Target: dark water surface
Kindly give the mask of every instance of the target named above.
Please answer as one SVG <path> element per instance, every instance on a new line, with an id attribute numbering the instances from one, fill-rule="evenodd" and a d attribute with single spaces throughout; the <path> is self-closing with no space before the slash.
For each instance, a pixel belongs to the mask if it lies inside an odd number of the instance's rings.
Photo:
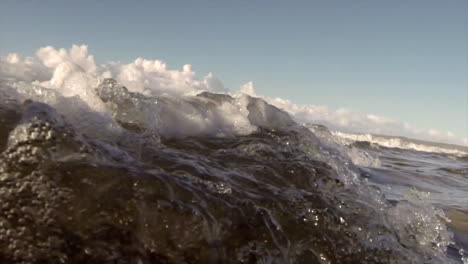
<path id="1" fill-rule="evenodd" d="M 175 126 L 174 110 L 189 106 L 200 111 L 215 112 L 218 106 L 235 100 L 229 96 L 205 93 L 193 98 L 175 100 L 163 97 L 147 97 L 129 91 L 108 79 L 95 90 L 97 96 L 105 103 L 110 115 L 97 114 L 77 98 L 63 98 L 41 88 L 28 87 L 28 93 L 22 92 L 21 84 L 2 83 L 0 91 L 0 195 L 1 204 L 0 225 L 0 263 L 462 263 L 459 249 L 467 248 L 468 186 L 466 158 L 452 155 L 386 148 L 366 143 L 342 145 L 324 128 L 310 130 L 297 124 L 284 112 L 258 99 L 247 97 L 248 120 L 259 129 L 243 136 L 224 132 L 216 136 L 185 131 L 171 137 L 163 126 Z M 352 160 L 356 155 L 378 163 L 362 163 Z"/>

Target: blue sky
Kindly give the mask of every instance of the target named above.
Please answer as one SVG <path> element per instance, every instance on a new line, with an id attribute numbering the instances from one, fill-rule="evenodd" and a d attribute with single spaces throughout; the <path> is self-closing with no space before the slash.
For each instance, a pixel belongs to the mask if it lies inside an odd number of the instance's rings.
<path id="1" fill-rule="evenodd" d="M 128 62 L 138 57 L 165 60 L 170 68 L 180 68 L 188 62 L 201 76 L 211 71 L 232 91 L 248 81 L 253 81 L 257 93 L 273 97 L 287 98 L 298 104 L 326 105 L 332 108 L 345 108 L 364 113 L 370 113 L 408 122 L 417 128 L 450 131 L 460 137 L 468 137 L 468 0 L 428 0 L 276 1 L 18 1 L 5 0 L 0 3 L 0 55 L 15 52 L 31 56 L 40 47 L 48 45 L 67 48 L 74 44 L 87 44 L 99 63 L 114 60 Z"/>

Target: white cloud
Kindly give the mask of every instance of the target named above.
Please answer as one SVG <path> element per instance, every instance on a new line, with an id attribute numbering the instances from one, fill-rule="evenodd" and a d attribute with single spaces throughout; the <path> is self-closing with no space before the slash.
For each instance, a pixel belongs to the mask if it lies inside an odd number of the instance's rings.
<path id="1" fill-rule="evenodd" d="M 87 45 L 73 45 L 69 50 L 59 49 L 49 46 L 41 48 L 36 52 L 36 58 L 28 57 L 23 57 L 17 54 L 9 54 L 0 58 L 0 77 L 30 82 L 34 81 L 49 88 L 56 88 L 66 86 L 72 78 L 77 84 L 79 75 L 95 79 L 104 78 L 114 78 L 130 90 L 148 95 L 186 95 L 198 93 L 202 91 L 221 92 L 227 92 L 222 83 L 211 73 L 199 80 L 189 64 L 184 65 L 182 71 L 169 69 L 164 61 L 156 60 L 150 60 L 139 58 L 130 63 L 111 62 L 100 65 L 96 64 L 93 56 L 89 54 Z M 75 88 L 69 90 L 68 95 L 73 95 L 72 90 L 79 91 Z"/>
<path id="2" fill-rule="evenodd" d="M 333 110 L 325 106 L 309 105 L 301 105 L 295 104 L 288 100 L 280 98 L 272 98 L 264 96 L 259 96 L 263 99 L 279 108 L 284 110 L 291 114 L 295 120 L 301 123 L 316 123 L 325 125 L 331 129 L 344 132 L 357 133 L 366 133 L 399 136 L 404 136 L 419 139 L 464 145 L 468 145 L 468 138 L 458 138 L 450 131 L 443 132 L 435 129 L 423 130 L 417 129 L 413 127 L 407 122 L 403 122 L 384 117 L 371 114 L 363 114 L 344 108 Z M 249 94 L 249 91 L 255 91 L 251 81 L 241 87 L 240 91 Z"/>
<path id="3" fill-rule="evenodd" d="M 187 95 L 193 95 L 202 91 L 219 92 L 226 92 L 226 90 L 221 82 L 211 72 L 201 80 L 197 79 L 195 72 L 192 69 L 191 65 L 184 65 L 182 71 L 167 69 L 166 63 L 158 60 L 149 60 L 138 58 L 134 62 L 126 64 L 116 63 L 111 63 L 101 66 L 100 72 L 101 76 L 114 78 L 120 83 L 125 86 L 130 90 L 134 92 L 139 92 L 146 95 L 170 95 L 174 96 Z"/>
<path id="4" fill-rule="evenodd" d="M 50 79 L 51 74 L 51 70 L 44 65 L 36 59 L 29 57 L 24 57 L 19 55 L 15 53 L 12 53 L 5 56 L 0 56 L 0 77 L 7 79 L 14 79 L 14 80 L 30 82 L 37 80 L 42 81 Z"/>
<path id="5" fill-rule="evenodd" d="M 85 45 L 78 46 L 74 44 L 71 49 L 68 51 L 62 48 L 58 50 L 50 46 L 44 47 L 39 49 L 36 53 L 37 57 L 41 60 L 44 65 L 50 68 L 55 68 L 64 63 L 70 62 L 78 66 L 85 71 L 92 73 L 96 72 L 97 67 L 94 61 L 94 57 L 88 54 L 88 47 Z"/>
<path id="6" fill-rule="evenodd" d="M 249 82 L 247 83 L 242 86 L 241 85 L 240 92 L 243 93 L 244 93 L 251 96 L 257 96 L 255 90 L 254 92 L 253 83 L 251 82 Z"/>

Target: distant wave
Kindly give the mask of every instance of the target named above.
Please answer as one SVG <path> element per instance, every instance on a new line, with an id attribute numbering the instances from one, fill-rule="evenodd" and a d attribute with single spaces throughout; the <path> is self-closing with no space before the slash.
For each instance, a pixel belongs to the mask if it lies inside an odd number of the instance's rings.
<path id="1" fill-rule="evenodd" d="M 413 150 L 425 152 L 440 153 L 455 155 L 460 157 L 468 155 L 468 147 L 460 146 L 456 145 L 432 142 L 425 141 L 413 139 L 402 137 L 396 137 L 379 135 L 365 134 L 358 134 L 346 133 L 335 131 L 331 133 L 345 144 L 351 144 L 355 142 L 369 142 L 381 146 L 389 148 L 395 148 Z"/>

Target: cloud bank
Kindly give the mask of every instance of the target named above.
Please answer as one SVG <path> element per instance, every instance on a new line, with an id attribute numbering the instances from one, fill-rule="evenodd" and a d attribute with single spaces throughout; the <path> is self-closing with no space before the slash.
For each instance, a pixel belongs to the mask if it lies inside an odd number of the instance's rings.
<path id="1" fill-rule="evenodd" d="M 360 113 L 344 108 L 333 110 L 325 106 L 309 105 L 298 105 L 284 99 L 278 98 L 273 98 L 263 97 L 266 101 L 290 113 L 298 122 L 305 123 L 315 123 L 322 124 L 333 130 L 350 133 L 363 133 L 394 136 L 401 136 L 430 141 L 434 141 L 462 145 L 468 145 L 468 138 L 462 138 L 455 136 L 452 132 L 448 131 L 443 132 L 435 129 L 424 130 L 416 128 L 407 122 L 400 121 L 385 117 L 369 114 Z"/>
<path id="2" fill-rule="evenodd" d="M 351 133 L 368 133 L 410 137 L 419 139 L 464 145 L 468 145 L 468 138 L 462 138 L 455 136 L 451 131 L 423 130 L 415 128 L 408 123 L 370 114 L 363 114 L 347 109 L 332 110 L 325 106 L 313 105 L 301 105 L 295 104 L 288 100 L 257 95 L 252 82 L 245 84 L 236 92 L 229 92 L 220 81 L 211 73 L 201 78 L 197 77 L 191 66 L 187 64 L 180 70 L 169 69 L 164 61 L 139 58 L 130 63 L 110 62 L 102 64 L 96 64 L 94 56 L 90 54 L 86 45 L 74 45 L 69 49 L 57 49 L 51 46 L 40 48 L 36 53 L 36 57 L 25 57 L 15 53 L 0 57 L 0 78 L 6 80 L 18 80 L 52 89 L 61 89 L 62 94 L 66 96 L 78 96 L 86 98 L 89 103 L 97 100 L 88 88 L 94 86 L 97 80 L 104 78 L 113 78 L 133 92 L 137 92 L 146 95 L 188 96 L 195 95 L 203 91 L 219 93 L 229 93 L 233 95 L 247 94 L 251 96 L 259 97 L 291 114 L 299 123 L 317 123 L 325 125 L 331 129 Z M 100 104 L 96 101 L 96 105 Z"/>

